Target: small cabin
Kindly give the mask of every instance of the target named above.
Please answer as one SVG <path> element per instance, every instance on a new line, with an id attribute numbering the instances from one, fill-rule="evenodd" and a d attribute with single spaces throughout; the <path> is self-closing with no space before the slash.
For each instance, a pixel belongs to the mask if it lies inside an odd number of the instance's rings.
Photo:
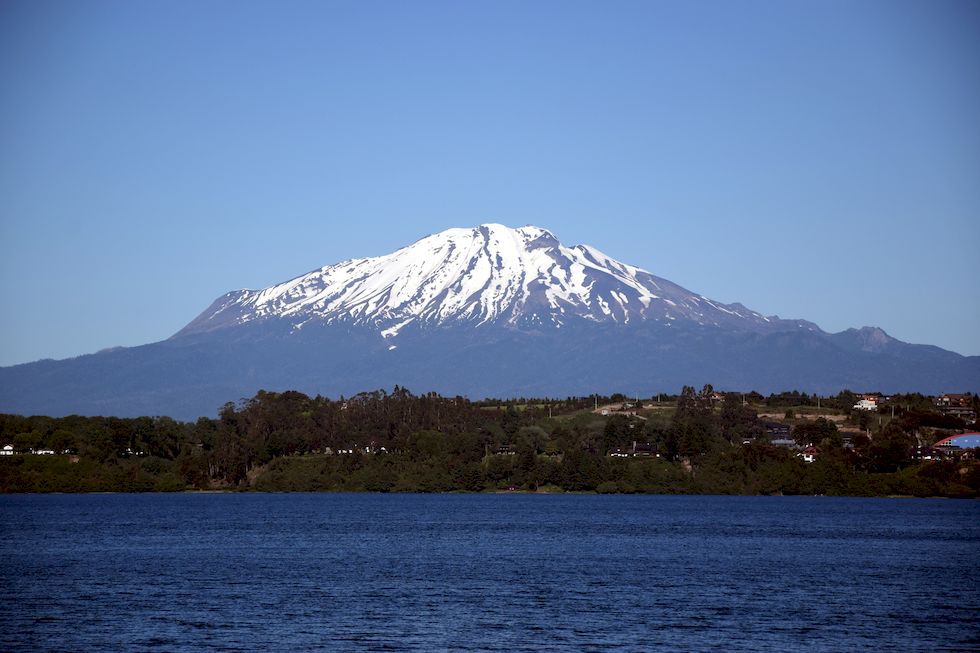
<path id="1" fill-rule="evenodd" d="M 813 446 L 808 446 L 799 453 L 798 452 L 797 457 L 801 458 L 805 463 L 811 463 L 815 461 L 820 452 L 818 448 Z"/>

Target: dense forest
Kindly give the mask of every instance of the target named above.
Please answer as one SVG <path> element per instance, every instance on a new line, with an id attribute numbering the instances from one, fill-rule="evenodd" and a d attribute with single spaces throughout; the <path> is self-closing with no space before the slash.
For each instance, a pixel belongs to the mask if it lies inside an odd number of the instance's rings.
<path id="1" fill-rule="evenodd" d="M 980 463 L 970 459 L 916 460 L 915 449 L 966 429 L 963 420 L 937 412 L 928 396 L 896 395 L 876 413 L 852 410 L 856 396 L 846 391 L 834 397 L 817 397 L 792 391 L 775 395 L 717 393 L 709 386 L 641 400 L 620 395 L 557 399 L 471 400 L 430 394 L 417 395 L 396 386 L 392 392 L 376 391 L 336 400 L 290 392 L 259 392 L 254 398 L 222 407 L 217 418 L 183 424 L 166 417 L 121 418 L 72 416 L 61 418 L 0 415 L 0 444 L 11 444 L 12 454 L 0 457 L 0 492 L 172 491 L 197 490 L 435 492 L 458 491 L 562 491 L 616 493 L 663 493 L 889 495 L 980 497 Z M 814 456 L 806 463 L 799 449 L 804 448 Z M 785 446 L 785 433 L 799 446 Z"/>

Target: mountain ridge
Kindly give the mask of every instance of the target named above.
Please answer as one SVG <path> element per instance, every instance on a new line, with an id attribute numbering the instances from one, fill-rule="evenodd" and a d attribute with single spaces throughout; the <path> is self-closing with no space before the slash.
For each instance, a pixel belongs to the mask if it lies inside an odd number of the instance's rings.
<path id="1" fill-rule="evenodd" d="M 169 339 L 134 347 L 114 348 L 62 361 L 47 360 L 0 369 L 0 411 L 43 414 L 164 415 L 185 419 L 215 415 L 222 404 L 253 396 L 259 389 L 339 396 L 395 385 L 450 395 L 487 396 L 564 396 L 616 391 L 646 395 L 712 382 L 718 388 L 772 392 L 793 389 L 832 395 L 843 389 L 934 393 L 980 389 L 980 357 L 967 357 L 932 346 L 903 343 L 874 326 L 828 334 L 809 321 L 766 317 L 739 304 L 719 303 L 635 266 L 620 262 L 587 245 L 563 246 L 550 231 L 529 225 L 516 229 L 489 224 L 434 233 L 388 255 L 345 260 L 266 288 L 227 292 Z"/>

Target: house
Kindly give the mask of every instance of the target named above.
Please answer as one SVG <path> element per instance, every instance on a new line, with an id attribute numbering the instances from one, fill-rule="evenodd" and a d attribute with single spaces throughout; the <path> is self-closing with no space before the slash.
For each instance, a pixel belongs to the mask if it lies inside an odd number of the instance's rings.
<path id="1" fill-rule="evenodd" d="M 796 455 L 800 458 L 806 463 L 810 463 L 814 462 L 816 458 L 820 453 L 818 448 L 814 446 L 808 446 Z"/>
<path id="2" fill-rule="evenodd" d="M 780 422 L 765 421 L 763 425 L 767 437 L 772 441 L 779 439 L 789 439 L 790 435 L 790 425 Z"/>
<path id="3" fill-rule="evenodd" d="M 966 408 L 970 408 L 972 404 L 973 395 L 969 393 L 963 394 L 953 394 L 942 394 L 934 399 L 934 405 L 940 409 L 953 407 Z"/>
<path id="4" fill-rule="evenodd" d="M 943 414 L 960 418 L 968 422 L 973 422 L 976 418 L 976 413 L 970 408 L 958 406 L 953 406 L 946 408 L 940 410 Z"/>
<path id="5" fill-rule="evenodd" d="M 611 457 L 660 457 L 656 445 L 649 443 L 639 443 L 634 441 L 631 447 L 625 449 L 619 448 L 610 449 L 607 455 Z"/>
<path id="6" fill-rule="evenodd" d="M 974 432 L 972 433 L 965 433 L 947 437 L 935 443 L 933 446 L 941 451 L 956 453 L 966 450 L 971 450 L 980 448 L 980 433 Z"/>
<path id="7" fill-rule="evenodd" d="M 12 444 L 8 444 L 3 446 L 2 450 L 0 450 L 0 455 L 7 456 L 14 455 L 14 449 Z"/>
<path id="8" fill-rule="evenodd" d="M 909 450 L 909 457 L 914 460 L 926 461 L 937 460 L 942 460 L 945 456 L 943 451 L 934 447 L 915 447 Z"/>
<path id="9" fill-rule="evenodd" d="M 632 447 L 632 455 L 635 457 L 659 457 L 658 451 L 656 446 L 650 443 L 638 443 L 634 440 Z"/>
<path id="10" fill-rule="evenodd" d="M 972 422 L 976 420 L 976 414 L 973 408 L 973 395 L 969 393 L 963 394 L 944 394 L 937 397 L 933 400 L 934 406 L 944 415 L 952 416 L 960 418 L 968 422 Z"/>
<path id="11" fill-rule="evenodd" d="M 858 396 L 860 397 L 858 401 L 852 408 L 858 410 L 874 411 L 878 409 L 882 404 L 890 399 L 890 397 L 885 396 L 878 392 L 866 393 Z"/>

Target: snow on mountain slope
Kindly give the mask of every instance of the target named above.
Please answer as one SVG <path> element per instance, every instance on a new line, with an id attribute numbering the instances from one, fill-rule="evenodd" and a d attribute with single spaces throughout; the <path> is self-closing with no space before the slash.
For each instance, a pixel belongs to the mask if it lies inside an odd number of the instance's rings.
<path id="1" fill-rule="evenodd" d="M 738 304 L 724 305 L 688 291 L 635 266 L 624 264 L 587 245 L 563 246 L 549 231 L 532 225 L 514 229 L 497 224 L 485 224 L 475 228 L 456 228 L 433 234 L 389 255 L 340 262 L 262 290 L 240 290 L 224 295 L 174 337 L 266 320 L 285 320 L 294 330 L 312 322 L 359 324 L 377 329 L 384 338 L 391 338 L 408 325 L 429 326 L 459 323 L 558 328 L 572 320 L 625 323 L 654 320 L 667 325 L 680 321 L 751 330 L 770 330 L 777 325 L 816 330 L 813 324 L 765 317 Z"/>

